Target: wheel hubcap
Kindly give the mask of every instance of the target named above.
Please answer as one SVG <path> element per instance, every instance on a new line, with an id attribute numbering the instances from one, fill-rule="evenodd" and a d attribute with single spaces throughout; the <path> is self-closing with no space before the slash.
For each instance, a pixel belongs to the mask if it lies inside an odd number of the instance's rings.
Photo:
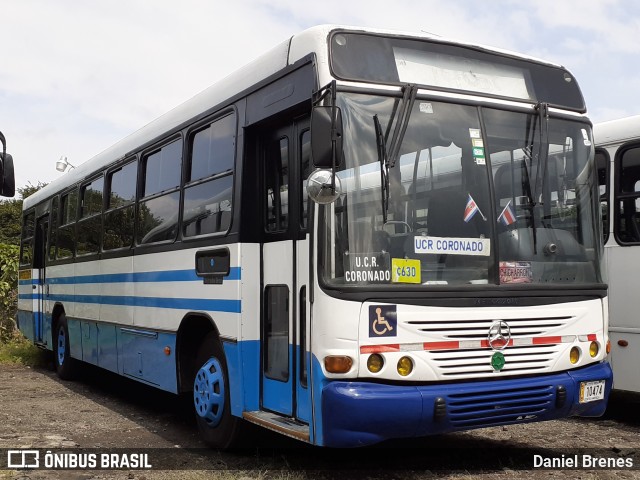
<path id="1" fill-rule="evenodd" d="M 198 371 L 194 383 L 194 402 L 196 413 L 208 423 L 210 427 L 215 427 L 220 423 L 224 409 L 225 392 L 223 371 L 219 362 L 216 358 L 210 358 Z"/>
<path id="2" fill-rule="evenodd" d="M 57 346 L 57 359 L 59 365 L 63 365 L 66 349 L 66 338 L 64 329 L 60 328 L 58 333 Z"/>

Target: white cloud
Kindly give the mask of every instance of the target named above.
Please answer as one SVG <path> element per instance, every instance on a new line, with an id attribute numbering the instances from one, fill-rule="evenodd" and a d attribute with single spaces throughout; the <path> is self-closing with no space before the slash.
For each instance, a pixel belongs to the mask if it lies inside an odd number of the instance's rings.
<path id="1" fill-rule="evenodd" d="M 293 0 L 237 0 L 233 2 L 198 0 L 171 1 L 167 0 L 114 0 L 107 2 L 80 2 L 69 0 L 0 0 L 3 16 L 3 48 L 0 81 L 1 129 L 16 160 L 17 185 L 58 177 L 53 165 L 60 155 L 66 155 L 72 163 L 80 163 L 195 94 L 297 32 L 312 25 L 331 22 L 410 31 L 425 31 L 448 37 L 495 46 L 553 60 L 570 68 L 578 79 L 595 120 L 605 120 L 615 116 L 637 113 L 640 102 L 640 71 L 635 65 L 640 44 L 635 38 L 640 28 L 640 7 L 623 0 L 508 0 L 474 3 L 463 0 L 401 0 L 391 3 L 380 0 L 327 0 L 313 7 Z"/>

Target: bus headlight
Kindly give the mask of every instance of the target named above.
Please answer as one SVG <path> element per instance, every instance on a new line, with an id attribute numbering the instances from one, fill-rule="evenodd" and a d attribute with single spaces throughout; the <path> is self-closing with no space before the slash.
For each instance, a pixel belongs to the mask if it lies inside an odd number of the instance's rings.
<path id="1" fill-rule="evenodd" d="M 589 352 L 590 356 L 593 358 L 594 358 L 598 355 L 599 351 L 599 344 L 596 342 L 594 341 L 590 343 Z"/>
<path id="2" fill-rule="evenodd" d="M 379 373 L 384 365 L 384 360 L 382 356 L 378 354 L 373 354 L 368 357 L 367 362 L 367 366 L 368 370 L 372 373 Z"/>
<path id="3" fill-rule="evenodd" d="M 398 373 L 402 376 L 407 376 L 412 372 L 413 368 L 413 363 L 410 357 L 404 356 L 398 361 L 397 368 Z"/>
<path id="4" fill-rule="evenodd" d="M 571 348 L 570 353 L 570 360 L 571 364 L 577 364 L 579 360 L 581 355 L 581 351 L 579 347 L 575 346 Z"/>

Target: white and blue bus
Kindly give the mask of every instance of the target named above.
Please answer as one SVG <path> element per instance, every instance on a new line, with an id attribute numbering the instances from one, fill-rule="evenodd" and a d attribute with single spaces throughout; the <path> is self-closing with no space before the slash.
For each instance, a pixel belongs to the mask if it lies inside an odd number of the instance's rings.
<path id="1" fill-rule="evenodd" d="M 605 262 L 610 290 L 610 323 L 609 328 L 611 344 L 610 362 L 614 373 L 614 389 L 640 393 L 640 375 L 637 368 L 640 363 L 640 299 L 636 293 L 635 273 L 640 266 L 640 236 L 640 115 L 596 124 L 594 130 L 596 145 L 596 158 L 602 206 L 605 250 Z"/>
<path id="2" fill-rule="evenodd" d="M 172 393 L 192 395 L 200 433 L 208 444 L 222 448 L 238 444 L 248 421 L 319 446 L 360 446 L 389 439 L 575 416 L 599 416 L 604 412 L 612 381 L 607 355 L 607 287 L 602 274 L 603 251 L 597 175 L 591 126 L 576 79 L 563 67 L 508 52 L 421 35 L 322 25 L 295 35 L 249 65 L 76 168 L 25 200 L 19 290 L 19 328 L 34 343 L 53 352 L 59 376 L 68 379 L 82 361 Z"/>

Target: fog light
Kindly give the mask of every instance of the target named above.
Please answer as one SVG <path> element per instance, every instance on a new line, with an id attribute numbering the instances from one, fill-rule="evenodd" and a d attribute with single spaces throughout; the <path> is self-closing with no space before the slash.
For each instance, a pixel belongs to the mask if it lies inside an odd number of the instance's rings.
<path id="1" fill-rule="evenodd" d="M 367 362 L 367 366 L 368 370 L 372 373 L 379 373 L 384 365 L 384 360 L 382 356 L 378 354 L 373 354 L 369 356 Z"/>
<path id="2" fill-rule="evenodd" d="M 404 357 L 400 358 L 397 365 L 397 369 L 398 373 L 402 376 L 406 376 L 410 374 L 412 372 L 413 368 L 413 364 L 412 360 L 408 357 Z"/>
<path id="3" fill-rule="evenodd" d="M 590 343 L 589 352 L 590 356 L 593 358 L 594 358 L 598 355 L 599 351 L 599 344 L 596 342 L 594 341 Z"/>
<path id="4" fill-rule="evenodd" d="M 581 355 L 581 352 L 579 347 L 575 346 L 571 348 L 570 353 L 570 361 L 572 364 L 576 364 L 579 360 Z"/>
<path id="5" fill-rule="evenodd" d="M 331 373 L 347 373 L 351 369 L 353 362 L 351 358 L 347 356 L 327 356 L 324 360 L 326 370 Z"/>

